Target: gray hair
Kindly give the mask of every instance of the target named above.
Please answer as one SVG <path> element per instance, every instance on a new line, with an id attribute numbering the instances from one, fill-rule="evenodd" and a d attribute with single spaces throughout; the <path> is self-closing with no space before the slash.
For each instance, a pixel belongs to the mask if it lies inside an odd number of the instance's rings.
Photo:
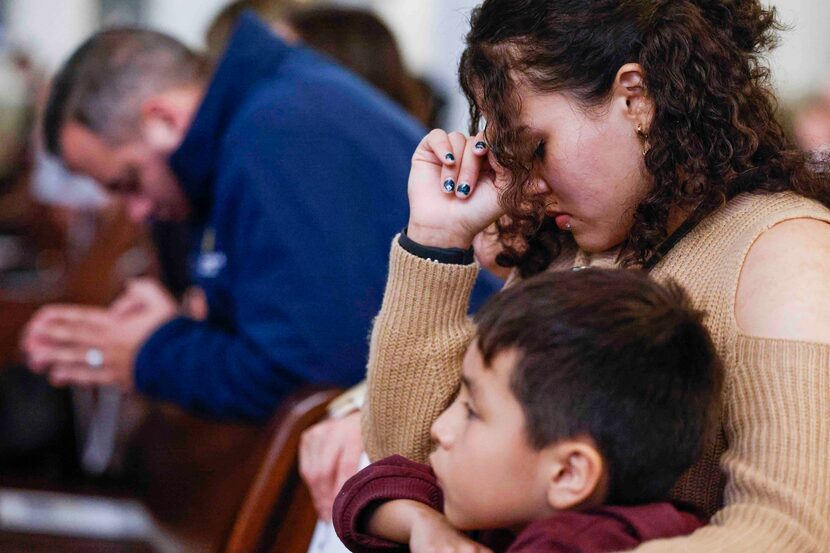
<path id="1" fill-rule="evenodd" d="M 159 32 L 129 28 L 104 30 L 92 36 L 76 50 L 54 78 L 44 115 L 43 127 L 46 146 L 51 153 L 60 156 L 60 135 L 64 124 L 69 121 L 81 124 L 112 145 L 122 143 L 133 137 L 138 127 L 141 105 L 151 95 L 170 89 L 204 81 L 208 68 L 204 58 L 174 38 Z"/>

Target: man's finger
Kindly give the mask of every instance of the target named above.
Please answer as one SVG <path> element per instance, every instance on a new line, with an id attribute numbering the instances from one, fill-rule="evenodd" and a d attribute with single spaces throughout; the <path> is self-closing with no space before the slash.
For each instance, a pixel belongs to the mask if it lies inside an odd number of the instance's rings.
<path id="1" fill-rule="evenodd" d="M 32 365 L 41 367 L 45 366 L 66 364 L 77 365 L 86 365 L 86 349 L 74 347 L 59 347 L 55 348 L 40 348 L 32 352 L 29 360 Z"/>
<path id="2" fill-rule="evenodd" d="M 160 298 L 165 298 L 170 295 L 160 284 L 157 280 L 150 278 L 144 277 L 134 279 L 129 282 L 126 293 L 124 295 L 132 299 L 141 303 L 150 303 Z"/>
<path id="3" fill-rule="evenodd" d="M 141 309 L 143 302 L 138 298 L 133 295 L 123 294 L 116 299 L 110 306 L 109 311 L 112 316 L 117 317 L 124 317 Z"/>
<path id="4" fill-rule="evenodd" d="M 96 325 L 89 325 L 85 323 L 70 324 L 65 322 L 56 322 L 40 325 L 29 334 L 28 338 L 28 342 L 52 344 L 58 346 L 76 346 L 85 348 L 101 346 L 101 339 L 103 334 L 102 329 Z"/>
<path id="5" fill-rule="evenodd" d="M 71 385 L 87 386 L 100 385 L 110 385 L 114 383 L 114 375 L 104 367 L 100 368 L 91 368 L 85 364 L 62 364 L 54 366 L 50 371 L 48 377 L 50 383 L 54 386 L 60 387 Z"/>
<path id="6" fill-rule="evenodd" d="M 56 304 L 43 309 L 40 320 L 42 324 L 50 324 L 56 322 L 60 322 L 70 324 L 82 324 L 99 328 L 107 328 L 111 323 L 111 318 L 104 308 L 64 304 Z"/>

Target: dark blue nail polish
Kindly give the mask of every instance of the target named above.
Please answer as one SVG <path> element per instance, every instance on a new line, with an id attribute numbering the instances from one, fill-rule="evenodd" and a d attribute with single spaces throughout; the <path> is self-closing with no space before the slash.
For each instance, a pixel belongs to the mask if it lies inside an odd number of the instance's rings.
<path id="1" fill-rule="evenodd" d="M 458 186 L 457 192 L 465 196 L 469 195 L 471 190 L 471 189 L 470 185 L 466 183 L 463 183 Z"/>
<path id="2" fill-rule="evenodd" d="M 448 161 L 455 161 L 455 158 L 453 154 L 452 153 L 448 153 L 445 155 L 445 159 Z"/>
<path id="3" fill-rule="evenodd" d="M 455 189 L 455 183 L 453 179 L 448 179 L 444 181 L 443 186 L 446 192 L 453 192 Z"/>
<path id="4" fill-rule="evenodd" d="M 484 141 L 480 141 L 476 143 L 474 147 L 475 149 L 480 151 L 485 149 L 487 145 L 486 144 Z"/>

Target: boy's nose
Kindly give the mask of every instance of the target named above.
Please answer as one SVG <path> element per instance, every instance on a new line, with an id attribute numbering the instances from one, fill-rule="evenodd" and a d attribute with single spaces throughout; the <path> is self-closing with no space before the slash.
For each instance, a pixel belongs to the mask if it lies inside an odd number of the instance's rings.
<path id="1" fill-rule="evenodd" d="M 454 438 L 454 435 L 449 424 L 447 423 L 446 412 L 435 420 L 430 429 L 430 434 L 433 442 L 443 448 L 447 448 L 451 446 Z"/>

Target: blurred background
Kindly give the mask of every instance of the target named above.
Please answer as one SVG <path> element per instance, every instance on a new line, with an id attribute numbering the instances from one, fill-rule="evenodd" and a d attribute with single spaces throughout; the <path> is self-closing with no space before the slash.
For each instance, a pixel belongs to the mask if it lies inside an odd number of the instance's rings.
<path id="1" fill-rule="evenodd" d="M 0 41 L 4 48 L 23 51 L 38 68 L 46 72 L 55 68 L 88 34 L 102 26 L 117 24 L 138 24 L 169 32 L 194 47 L 204 46 L 204 34 L 213 18 L 229 1 L 225 0 L 1 0 L 0 5 Z M 444 126 L 464 128 L 466 109 L 455 85 L 455 71 L 470 8 L 477 3 L 473 0 L 341 0 L 337 2 L 301 0 L 302 5 L 336 4 L 373 10 L 387 24 L 396 37 L 407 65 L 413 73 L 426 79 L 447 97 L 447 109 L 441 120 Z M 782 44 L 770 61 L 781 97 L 786 103 L 796 102 L 820 90 L 830 69 L 830 33 L 825 32 L 830 19 L 830 3 L 820 0 L 776 0 L 767 4 L 777 6 L 782 21 L 792 28 L 783 35 Z"/>
<path id="2" fill-rule="evenodd" d="M 219 54 L 227 30 L 217 18 L 230 4 L 229 0 L 0 0 L 0 551 L 220 551 L 268 447 L 271 430 L 199 420 L 165 406 L 150 405 L 139 398 L 129 397 L 112 416 L 119 418 L 118 431 L 107 466 L 92 470 L 81 461 L 96 398 L 80 390 L 55 390 L 23 368 L 17 344 L 21 328 L 38 307 L 54 300 L 106 305 L 131 276 L 157 275 L 180 297 L 187 286 L 184 234 L 176 225 L 136 226 L 127 222 L 121 205 L 103 197 L 89 180 L 66 173 L 60 164 L 40 152 L 35 121 L 51 75 L 82 41 L 99 28 L 116 25 L 136 25 L 166 31 L 193 47 Z M 294 3 L 303 10 L 333 4 L 374 14 L 382 26 L 362 18 L 342 20 L 342 12 L 293 20 L 297 32 L 308 43 L 347 64 L 400 103 L 427 126 L 465 130 L 467 107 L 456 82 L 456 69 L 473 0 L 343 0 L 336 2 L 300 0 Z M 774 0 L 781 21 L 789 27 L 769 61 L 779 95 L 782 121 L 805 150 L 821 150 L 830 143 L 830 3 L 826 0 Z M 249 0 L 264 15 L 282 0 Z M 52 541 L 45 535 L 75 535 L 74 542 Z M 401 67 L 390 41 L 395 40 L 403 62 Z"/>

